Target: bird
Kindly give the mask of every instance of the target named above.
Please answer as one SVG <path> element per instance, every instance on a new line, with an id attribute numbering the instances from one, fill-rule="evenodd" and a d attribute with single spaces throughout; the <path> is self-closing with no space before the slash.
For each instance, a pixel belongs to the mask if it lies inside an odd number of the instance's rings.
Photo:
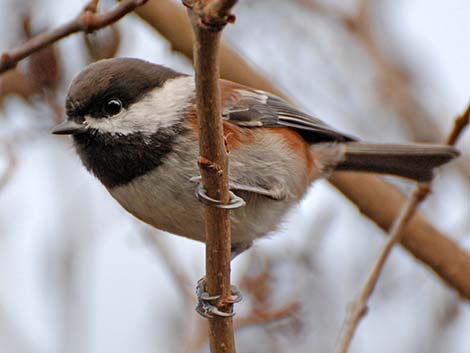
<path id="1" fill-rule="evenodd" d="M 96 176 L 115 200 L 132 215 L 155 228 L 180 236 L 203 242 L 205 238 L 204 205 L 195 197 L 195 188 L 206 202 L 210 201 L 195 184 L 200 177 L 197 161 L 199 152 L 195 82 L 193 76 L 181 73 L 161 65 L 135 58 L 113 58 L 97 61 L 84 68 L 71 82 L 65 102 L 66 120 L 52 129 L 53 134 L 72 136 L 76 151 L 86 169 Z M 288 211 L 301 201 L 310 185 L 317 179 L 327 177 L 335 171 L 355 171 L 394 175 L 418 181 L 431 181 L 435 168 L 458 156 L 459 152 L 452 146 L 433 144 L 391 144 L 361 141 L 330 126 L 321 120 L 297 108 L 273 94 L 220 78 L 219 85 L 221 100 L 223 131 L 228 153 L 229 188 L 236 203 L 245 205 L 230 211 L 232 259 L 250 248 L 255 240 L 276 230 Z M 207 293 L 199 288 L 199 313 L 225 315 L 200 299 Z"/>

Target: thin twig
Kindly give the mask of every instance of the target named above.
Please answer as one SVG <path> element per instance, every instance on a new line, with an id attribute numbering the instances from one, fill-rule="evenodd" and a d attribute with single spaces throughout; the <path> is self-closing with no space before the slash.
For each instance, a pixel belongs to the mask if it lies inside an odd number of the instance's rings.
<path id="1" fill-rule="evenodd" d="M 62 25 L 51 31 L 44 32 L 31 38 L 20 46 L 8 52 L 1 54 L 0 59 L 0 73 L 4 72 L 15 67 L 19 61 L 61 39 L 74 33 L 81 32 L 89 33 L 109 25 L 117 21 L 138 7 L 146 3 L 148 0 L 126 0 L 122 1 L 106 13 L 100 14 L 96 13 L 98 0 L 91 0 L 75 19 Z"/>
<path id="2" fill-rule="evenodd" d="M 300 302 L 292 302 L 287 304 L 286 304 L 279 308 L 267 311 L 258 311 L 252 310 L 250 314 L 235 320 L 235 328 L 237 331 L 246 328 L 254 326 L 265 325 L 272 322 L 284 319 L 293 315 L 299 311 L 300 307 Z"/>
<path id="3" fill-rule="evenodd" d="M 199 132 L 199 157 L 198 161 L 202 180 L 202 184 L 209 197 L 220 200 L 224 203 L 229 203 L 228 172 L 228 156 L 225 148 L 221 115 L 221 101 L 219 89 L 219 45 L 221 32 L 225 25 L 234 19 L 230 12 L 231 7 L 235 4 L 236 0 L 205 0 L 186 1 L 182 2 L 188 8 L 188 12 L 193 28 L 195 36 L 194 49 L 194 62 L 196 85 L 196 97 Z M 233 312 L 233 304 L 223 300 L 231 295 L 230 280 L 230 263 L 231 241 L 229 212 L 223 209 L 206 206 L 205 211 L 206 239 L 206 287 L 209 295 L 220 295 L 221 300 L 217 300 L 216 306 L 222 311 Z M 232 317 L 223 317 L 215 316 L 209 319 L 209 332 L 211 353 L 235 353 L 233 322 Z"/>
<path id="4" fill-rule="evenodd" d="M 465 111 L 459 116 L 454 120 L 454 125 L 452 130 L 448 137 L 447 142 L 447 144 L 452 146 L 455 145 L 461 135 L 463 131 L 470 123 L 470 103 L 469 103 Z"/>
<path id="5" fill-rule="evenodd" d="M 411 197 L 401 211 L 394 224 L 389 237 L 383 249 L 375 263 L 371 272 L 359 295 L 350 305 L 348 317 L 344 325 L 339 343 L 336 349 L 336 353 L 346 353 L 353 337 L 360 320 L 367 312 L 367 304 L 371 295 L 374 290 L 381 273 L 384 265 L 394 245 L 398 242 L 403 234 L 403 230 L 408 220 L 410 219 L 419 203 L 423 200 L 428 193 L 429 188 L 428 184 L 421 184 L 416 189 Z"/>
<path id="6" fill-rule="evenodd" d="M 335 351 L 337 353 L 347 353 L 361 319 L 367 314 L 368 302 L 375 288 L 384 267 L 385 263 L 393 248 L 402 238 L 404 229 L 416 210 L 417 206 L 426 198 L 431 190 L 430 183 L 418 183 L 417 187 L 408 201 L 402 208 L 390 231 L 390 235 L 373 267 L 359 295 L 350 305 L 348 316 L 343 326 L 339 341 Z M 466 126 L 469 124 L 470 108 L 470 103 L 464 113 L 455 119 L 455 123 L 447 141 L 448 145 L 454 145 Z"/>
<path id="7" fill-rule="evenodd" d="M 435 227 L 418 211 L 405 228 L 402 243 L 403 247 L 422 263 L 430 268 L 442 281 L 455 290 L 464 298 L 470 299 L 470 286 L 467 275 L 470 264 L 470 256 L 456 242 Z M 336 172 L 328 180 L 332 185 L 354 204 L 363 215 L 375 223 L 385 231 L 389 230 L 405 199 L 401 192 L 394 186 L 377 176 L 363 173 Z M 150 1 L 144 6 L 135 11 L 141 17 L 151 26 L 169 40 L 174 50 L 179 51 L 192 60 L 193 54 L 191 48 L 191 29 L 183 10 L 170 0 Z M 222 77 L 253 87 L 274 93 L 279 96 L 288 99 L 281 91 L 260 74 L 260 70 L 256 70 L 231 48 L 222 42 L 220 48 Z"/>

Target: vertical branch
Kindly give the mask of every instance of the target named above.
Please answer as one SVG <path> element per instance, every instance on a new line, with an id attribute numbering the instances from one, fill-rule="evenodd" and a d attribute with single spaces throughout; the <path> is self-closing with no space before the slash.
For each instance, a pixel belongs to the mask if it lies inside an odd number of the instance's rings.
<path id="1" fill-rule="evenodd" d="M 226 205 L 229 201 L 228 174 L 228 156 L 225 148 L 221 115 L 221 102 L 219 88 L 219 46 L 222 28 L 229 22 L 233 22 L 234 17 L 229 13 L 236 0 L 196 0 L 182 2 L 187 8 L 195 35 L 194 50 L 194 66 L 195 70 L 197 113 L 200 136 L 199 141 L 200 156 L 198 160 L 203 186 L 209 197 L 219 200 Z M 227 210 L 206 206 L 205 210 L 206 230 L 206 287 L 209 295 L 221 295 L 221 299 L 231 295 L 230 282 L 230 262 L 231 240 L 229 214 Z M 235 352 L 232 317 L 214 317 L 209 319 L 209 331 L 211 352 Z M 219 300 L 216 305 L 224 311 L 233 311 L 232 305 Z"/>

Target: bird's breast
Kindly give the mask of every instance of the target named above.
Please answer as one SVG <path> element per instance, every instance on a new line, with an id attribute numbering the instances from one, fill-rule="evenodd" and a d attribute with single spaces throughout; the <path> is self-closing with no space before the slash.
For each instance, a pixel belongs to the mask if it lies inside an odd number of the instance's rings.
<path id="1" fill-rule="evenodd" d="M 197 184 L 191 180 L 199 175 L 197 164 L 197 144 L 186 141 L 184 150 L 174 150 L 166 155 L 164 160 L 155 168 L 125 184 L 112 187 L 108 187 L 110 194 L 129 212 L 141 220 L 159 229 L 175 234 L 201 241 L 204 239 L 204 228 L 203 207 L 196 198 L 194 191 Z"/>
<path id="2" fill-rule="evenodd" d="M 146 135 L 142 133 L 134 133 L 126 135 L 120 135 L 90 131 L 86 133 L 74 135 L 74 142 L 77 152 L 86 168 L 91 172 L 108 188 L 125 185 L 137 178 L 150 172 L 161 165 L 169 154 L 173 151 L 175 142 L 179 136 L 187 133 L 181 125 L 174 126 L 162 129 L 151 135 Z"/>

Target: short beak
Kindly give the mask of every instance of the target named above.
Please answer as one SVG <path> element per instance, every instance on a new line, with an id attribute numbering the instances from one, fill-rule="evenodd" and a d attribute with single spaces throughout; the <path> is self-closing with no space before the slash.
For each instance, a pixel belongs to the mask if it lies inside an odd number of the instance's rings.
<path id="1" fill-rule="evenodd" d="M 71 135 L 79 133 L 84 132 L 86 131 L 86 127 L 84 124 L 75 122 L 74 120 L 70 120 L 68 119 L 63 122 L 55 126 L 52 130 L 52 134 L 61 135 Z"/>

